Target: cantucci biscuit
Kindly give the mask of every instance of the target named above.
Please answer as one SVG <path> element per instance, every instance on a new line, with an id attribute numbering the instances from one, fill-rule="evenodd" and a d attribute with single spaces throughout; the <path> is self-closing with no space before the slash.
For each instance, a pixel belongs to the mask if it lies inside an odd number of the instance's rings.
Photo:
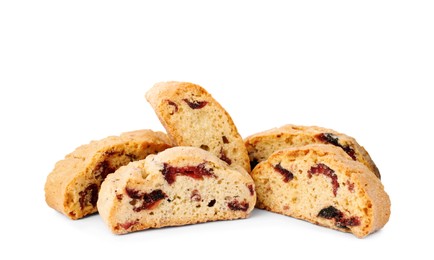
<path id="1" fill-rule="evenodd" d="M 250 164 L 246 148 L 244 142 L 230 116 L 227 112 L 205 89 L 198 85 L 185 82 L 162 82 L 154 85 L 146 94 L 146 99 L 151 105 L 174 144 L 178 146 L 192 146 L 201 148 L 212 153 L 230 165 L 234 164 L 239 165 L 244 168 L 247 172 L 250 172 Z"/>
<path id="2" fill-rule="evenodd" d="M 289 148 L 277 151 L 255 167 L 251 174 L 254 180 L 257 194 L 257 207 L 296 218 L 301 219 L 326 227 L 346 232 L 350 232 L 360 238 L 364 237 L 373 232 L 382 228 L 388 221 L 390 214 L 390 200 L 380 180 L 363 164 L 353 160 L 341 149 L 335 146 L 320 144 L 313 144 L 304 146 Z"/>
<path id="3" fill-rule="evenodd" d="M 96 205 L 98 196 L 98 192 L 101 184 L 108 174 L 112 173 L 120 167 L 134 161 L 144 159 L 147 155 L 159 152 L 167 148 L 171 147 L 169 138 L 163 132 L 156 132 L 149 130 L 140 130 L 124 133 L 119 136 L 111 136 L 79 147 L 73 152 L 69 154 L 62 160 L 56 163 L 54 170 L 48 175 L 45 185 L 45 196 L 47 204 L 51 207 L 72 219 L 78 219 L 97 211 Z"/>
<path id="4" fill-rule="evenodd" d="M 230 166 L 211 153 L 195 147 L 173 147 L 157 154 L 148 156 L 145 160 L 134 162 L 120 168 L 113 174 L 109 175 L 102 185 L 97 203 L 99 214 L 112 232 L 116 234 L 122 234 L 146 229 L 191 224 L 212 221 L 246 218 L 255 206 L 256 198 L 254 183 L 249 174 L 240 166 Z"/>
<path id="5" fill-rule="evenodd" d="M 340 148 L 352 159 L 360 162 L 367 166 L 380 179 L 380 173 L 377 167 L 366 150 L 361 146 L 357 142 L 354 138 L 330 129 L 314 126 L 306 126 L 292 125 L 288 124 L 278 128 L 274 128 L 266 131 L 255 134 L 245 138 L 245 144 L 247 148 L 252 169 L 258 163 L 267 159 L 269 155 L 278 150 L 295 146 L 300 146 L 310 144 L 319 143 L 332 145 Z"/>

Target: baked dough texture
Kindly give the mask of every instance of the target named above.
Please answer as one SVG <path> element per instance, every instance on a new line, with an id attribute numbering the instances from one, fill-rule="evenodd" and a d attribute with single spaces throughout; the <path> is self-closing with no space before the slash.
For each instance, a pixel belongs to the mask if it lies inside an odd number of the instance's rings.
<path id="1" fill-rule="evenodd" d="M 74 220 L 79 219 L 87 215 L 97 212 L 96 205 L 100 186 L 106 176 L 112 173 L 120 167 L 134 161 L 143 159 L 147 156 L 164 150 L 172 146 L 166 134 L 149 130 L 139 130 L 123 133 L 119 136 L 111 136 L 79 147 L 63 159 L 56 163 L 53 171 L 48 175 L 45 185 L 45 196 L 47 204 L 54 209 Z"/>
<path id="2" fill-rule="evenodd" d="M 257 133 L 245 138 L 245 143 L 248 153 L 252 169 L 258 163 L 267 159 L 272 153 L 281 149 L 297 146 L 301 146 L 309 144 L 329 144 L 340 148 L 353 160 L 361 162 L 366 166 L 379 178 L 381 177 L 378 169 L 368 153 L 354 138 L 331 129 L 315 126 L 304 126 L 288 124 L 280 127 Z"/>
<path id="3" fill-rule="evenodd" d="M 244 168 L 247 172 L 250 172 L 250 164 L 246 148 L 244 142 L 237 129 L 231 117 L 228 113 L 205 89 L 198 85 L 186 82 L 163 82 L 155 84 L 145 95 L 168 134 L 171 139 L 176 146 L 192 146 L 201 148 L 212 153 L 230 165 L 234 164 L 239 165 Z"/>
<path id="4" fill-rule="evenodd" d="M 122 234 L 152 228 L 175 226 L 221 220 L 228 220 L 246 218 L 253 209 L 256 202 L 256 195 L 253 180 L 246 170 L 237 165 L 229 166 L 224 162 L 211 153 L 196 147 L 184 147 L 180 146 L 168 149 L 155 155 L 150 155 L 146 159 L 134 162 L 120 168 L 113 174 L 109 175 L 102 185 L 97 205 L 100 215 L 111 231 L 116 234 Z"/>
<path id="5" fill-rule="evenodd" d="M 263 209 L 300 219 L 329 228 L 352 233 L 357 237 L 362 238 L 373 232 L 380 229 L 388 222 L 390 214 L 390 200 L 380 180 L 363 164 L 350 158 L 339 147 L 322 144 L 312 144 L 304 146 L 289 148 L 277 151 L 269 156 L 267 160 L 260 162 L 253 170 L 251 175 L 254 180 L 257 194 L 257 207 Z"/>

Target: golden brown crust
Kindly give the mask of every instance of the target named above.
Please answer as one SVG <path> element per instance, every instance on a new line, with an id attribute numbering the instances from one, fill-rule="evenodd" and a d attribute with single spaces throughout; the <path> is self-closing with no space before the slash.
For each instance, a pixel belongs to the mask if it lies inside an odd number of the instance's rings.
<path id="1" fill-rule="evenodd" d="M 96 212 L 96 201 L 101 183 L 108 174 L 113 172 L 121 166 L 133 161 L 144 159 L 147 155 L 161 151 L 172 146 L 166 134 L 149 130 L 138 130 L 124 133 L 119 136 L 111 136 L 101 140 L 93 141 L 88 144 L 79 147 L 71 153 L 66 155 L 64 159 L 57 162 L 52 172 L 48 175 L 45 186 L 45 195 L 47 204 L 58 211 L 72 219 L 78 219 Z"/>
<path id="2" fill-rule="evenodd" d="M 246 218 L 255 206 L 256 198 L 253 181 L 249 174 L 240 166 L 229 166 L 214 155 L 199 148 L 193 147 L 173 147 L 155 155 L 150 155 L 144 160 L 134 162 L 120 168 L 106 179 L 102 185 L 97 205 L 101 217 L 113 233 L 122 234 L 152 228 L 192 224 L 213 221 Z"/>
<path id="3" fill-rule="evenodd" d="M 237 129 L 232 119 L 225 109 L 204 89 L 198 85 L 186 82 L 162 82 L 154 85 L 146 94 L 146 98 L 151 105 L 167 132 L 173 143 L 179 146 L 192 146 L 201 148 L 212 153 L 229 164 L 236 164 L 242 166 L 246 171 L 250 172 L 250 165 L 249 160 L 244 142 Z"/>
<path id="4" fill-rule="evenodd" d="M 342 150 L 334 146 L 319 144 L 313 144 L 304 146 L 289 148 L 277 151 L 255 167 L 251 174 L 255 182 L 258 199 L 257 207 L 304 220 L 320 225 L 345 232 L 350 232 L 360 238 L 364 237 L 373 232 L 382 228 L 388 221 L 390 214 L 390 200 L 381 182 L 366 166 L 359 162 L 351 160 Z M 339 218 L 336 212 L 340 212 Z"/>
<path id="5" fill-rule="evenodd" d="M 347 155 L 367 166 L 380 179 L 380 173 L 377 167 L 364 147 L 360 146 L 354 138 L 330 129 L 316 126 L 302 126 L 289 124 L 278 128 L 275 128 L 255 134 L 245 138 L 245 145 L 246 145 L 251 163 L 253 165 L 267 159 L 269 155 L 278 150 L 295 146 L 300 146 L 309 144 L 320 143 L 334 145 L 327 141 L 326 138 L 335 139 L 342 149 L 347 149 Z"/>

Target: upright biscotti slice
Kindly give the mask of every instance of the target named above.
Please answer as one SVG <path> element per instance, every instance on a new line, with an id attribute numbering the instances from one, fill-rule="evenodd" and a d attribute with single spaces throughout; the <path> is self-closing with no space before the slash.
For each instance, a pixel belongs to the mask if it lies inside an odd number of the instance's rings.
<path id="1" fill-rule="evenodd" d="M 363 147 L 359 145 L 355 139 L 349 136 L 330 129 L 314 126 L 301 126 L 288 124 L 278 128 L 274 128 L 266 131 L 255 134 L 245 138 L 245 145 L 246 145 L 250 160 L 252 169 L 258 163 L 267 159 L 269 155 L 278 150 L 295 146 L 299 146 L 318 143 L 334 145 L 340 148 L 350 157 L 354 160 L 362 163 L 368 167 L 380 179 L 380 172 L 368 153 Z"/>
<path id="2" fill-rule="evenodd" d="M 388 221 L 390 214 L 390 200 L 381 182 L 364 164 L 350 159 L 339 147 L 321 144 L 313 144 L 304 146 L 289 148 L 275 152 L 266 160 L 258 164 L 251 173 L 255 183 L 257 195 L 257 207 L 278 213 L 304 220 L 326 227 L 346 232 L 350 232 L 360 238 L 364 237 L 373 232 L 382 228 Z"/>
<path id="3" fill-rule="evenodd" d="M 113 136 L 78 147 L 75 151 L 69 154 L 62 160 L 56 163 L 54 170 L 48 175 L 45 186 L 45 197 L 48 205 L 72 219 L 78 219 L 97 211 L 96 205 L 98 193 L 101 184 L 108 174 L 113 172 L 120 167 L 132 161 L 143 159 L 148 155 L 159 152 L 167 148 L 171 147 L 169 139 L 165 133 L 148 130 L 140 130 L 136 131 L 124 133 L 119 136 Z"/>
<path id="4" fill-rule="evenodd" d="M 185 82 L 163 82 L 155 84 L 146 94 L 146 99 L 150 103 L 174 144 L 178 146 L 190 146 L 199 147 L 212 153 L 229 164 L 236 164 L 242 166 L 246 171 L 250 172 L 250 167 L 248 155 L 244 142 L 230 116 L 224 108 L 201 86 Z"/>
<path id="5" fill-rule="evenodd" d="M 229 166 L 211 153 L 195 147 L 175 147 L 166 150 L 156 155 L 150 155 L 144 160 L 133 162 L 119 169 L 113 174 L 109 175 L 102 185 L 97 205 L 100 215 L 114 234 L 123 234 L 144 229 L 191 224 L 210 221 L 246 218 L 255 206 L 256 198 L 253 180 L 247 172 L 240 166 Z"/>

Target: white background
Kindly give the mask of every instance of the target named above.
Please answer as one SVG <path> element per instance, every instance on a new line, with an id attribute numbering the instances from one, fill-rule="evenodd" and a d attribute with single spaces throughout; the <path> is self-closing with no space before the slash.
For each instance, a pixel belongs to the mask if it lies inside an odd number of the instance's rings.
<path id="1" fill-rule="evenodd" d="M 221 259 L 227 257 L 249 259 L 254 257 L 295 259 L 302 258 L 366 259 L 373 257 L 432 257 L 433 211 L 433 141 L 434 33 L 434 10 L 432 1 L 240 1 L 217 1 L 213 3 L 182 1 L 149 4 L 136 1 L 1 1 L 0 6 L 0 30 L 1 196 L 1 234 L 3 241 L 0 258 L 26 256 L 65 259 L 99 258 L 140 259 L 180 258 Z M 46 178 L 56 162 L 82 144 L 126 131 L 144 128 L 164 130 L 143 95 L 156 82 L 169 80 L 188 81 L 204 86 L 229 112 L 243 137 L 287 123 L 328 127 L 355 137 L 369 152 L 381 171 L 383 184 L 392 201 L 391 219 L 382 230 L 363 239 L 287 217 L 255 209 L 249 219 L 144 231 L 122 236 L 112 235 L 97 215 L 73 222 L 45 205 L 43 188 Z"/>

